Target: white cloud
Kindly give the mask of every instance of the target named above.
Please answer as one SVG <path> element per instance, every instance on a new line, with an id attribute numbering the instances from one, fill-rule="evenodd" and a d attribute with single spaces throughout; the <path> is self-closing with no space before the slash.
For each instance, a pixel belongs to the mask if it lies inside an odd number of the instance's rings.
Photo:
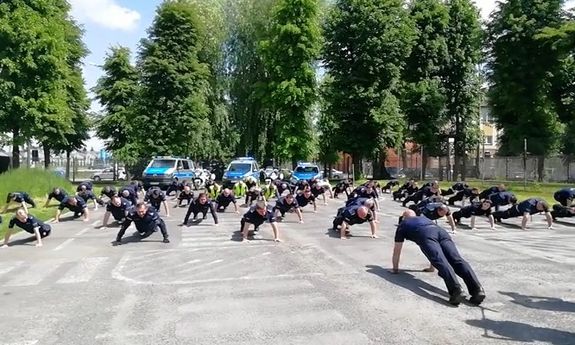
<path id="1" fill-rule="evenodd" d="M 480 9 L 482 18 L 487 20 L 490 14 L 496 7 L 496 0 L 475 0 L 475 2 L 476 6 Z"/>
<path id="2" fill-rule="evenodd" d="M 110 29 L 127 31 L 134 30 L 140 21 L 141 15 L 135 10 L 123 7 L 117 4 L 115 0 L 69 0 L 72 7 L 72 16 L 79 21 L 84 23 L 89 22 L 97 24 Z"/>

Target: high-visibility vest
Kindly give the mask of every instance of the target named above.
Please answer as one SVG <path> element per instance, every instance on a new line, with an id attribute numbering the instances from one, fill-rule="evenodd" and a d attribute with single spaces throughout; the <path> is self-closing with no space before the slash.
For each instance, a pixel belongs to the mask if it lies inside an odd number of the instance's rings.
<path id="1" fill-rule="evenodd" d="M 242 181 L 240 181 L 235 184 L 233 188 L 235 196 L 241 197 L 245 195 L 247 187 L 245 183 Z"/>

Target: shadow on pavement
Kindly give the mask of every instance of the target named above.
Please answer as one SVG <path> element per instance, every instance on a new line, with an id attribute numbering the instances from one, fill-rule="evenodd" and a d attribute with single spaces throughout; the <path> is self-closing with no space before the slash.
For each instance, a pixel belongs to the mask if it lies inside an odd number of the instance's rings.
<path id="1" fill-rule="evenodd" d="M 559 298 L 550 297 L 532 296 L 524 295 L 517 293 L 511 292 L 507 292 L 499 291 L 500 294 L 508 296 L 513 298 L 512 303 L 520 305 L 529 308 L 552 311 L 565 312 L 571 312 L 575 313 L 575 303 L 571 302 L 565 301 Z M 575 337 L 573 341 L 575 344 Z"/>
<path id="2" fill-rule="evenodd" d="M 555 223 L 566 226 L 571 226 L 571 227 L 575 226 L 575 223 L 566 221 L 554 220 L 554 224 Z"/>
<path id="3" fill-rule="evenodd" d="M 523 323 L 511 321 L 496 321 L 485 318 L 481 320 L 467 320 L 466 323 L 474 327 L 483 328 L 485 332 L 484 337 L 495 339 L 510 341 L 515 341 L 525 343 L 542 342 L 557 345 L 570 345 L 574 344 L 575 337 L 575 333 L 542 327 L 538 327 Z M 495 337 L 487 334 L 489 330 L 500 337 Z"/>
<path id="4" fill-rule="evenodd" d="M 522 229 L 520 225 L 513 224 L 500 222 L 495 224 L 506 228 L 514 229 L 518 229 L 520 230 Z"/>
<path id="5" fill-rule="evenodd" d="M 366 265 L 367 272 L 374 274 L 398 286 L 411 291 L 417 295 L 428 299 L 435 302 L 449 306 L 448 301 L 449 296 L 447 292 L 436 287 L 424 281 L 418 279 L 413 275 L 407 272 L 421 272 L 423 271 L 405 270 L 401 270 L 399 274 L 394 274 L 380 266 L 370 265 Z M 434 295 L 435 294 L 446 297 L 444 298 Z"/>
<path id="6" fill-rule="evenodd" d="M 26 245 L 32 245 L 31 243 L 36 241 L 36 236 L 30 236 L 28 237 L 12 241 L 9 242 L 10 247 L 11 246 Z"/>

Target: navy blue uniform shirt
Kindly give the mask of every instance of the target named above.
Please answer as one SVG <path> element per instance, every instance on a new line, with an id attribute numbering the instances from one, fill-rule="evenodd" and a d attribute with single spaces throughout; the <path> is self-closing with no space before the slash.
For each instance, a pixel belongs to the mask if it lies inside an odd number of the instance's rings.
<path id="1" fill-rule="evenodd" d="M 79 213 L 79 212 L 83 212 L 83 210 L 87 208 L 87 206 L 85 202 L 81 197 L 77 196 L 69 196 L 64 199 L 60 204 L 58 208 L 60 209 L 58 210 L 64 210 L 64 208 L 68 208 L 71 211 Z M 75 206 L 68 204 L 68 200 L 72 198 L 75 198 L 77 202 L 76 206 Z"/>
<path id="2" fill-rule="evenodd" d="M 303 194 L 298 194 L 295 199 L 296 199 L 296 202 L 301 206 L 299 207 L 304 207 L 309 204 L 315 202 L 315 197 L 312 193 L 307 199 Z"/>
<path id="3" fill-rule="evenodd" d="M 544 212 L 548 210 L 540 211 L 536 209 L 537 204 L 543 200 L 536 198 L 530 198 L 518 204 L 517 207 L 518 211 L 522 214 L 525 213 L 536 214 L 534 213 Z"/>
<path id="4" fill-rule="evenodd" d="M 575 197 L 575 188 L 565 188 L 556 192 L 554 196 L 556 197 L 554 198 L 565 199 L 574 199 Z"/>
<path id="5" fill-rule="evenodd" d="M 129 201 L 124 198 L 119 198 L 121 199 L 121 205 L 117 206 L 112 203 L 108 203 L 106 207 L 106 211 L 111 213 L 115 219 L 119 220 L 125 218 L 127 214 L 131 209 L 131 205 L 130 201 Z"/>
<path id="6" fill-rule="evenodd" d="M 133 221 L 138 232 L 142 233 L 154 230 L 157 225 L 162 221 L 155 209 L 153 207 L 149 207 L 143 218 L 139 216 L 136 209 L 132 209 L 126 216 L 126 221 L 122 225 L 123 230 L 127 229 Z"/>
<path id="7" fill-rule="evenodd" d="M 444 206 L 445 206 L 445 204 L 441 202 L 433 202 L 435 203 L 430 203 L 425 206 L 424 208 L 420 209 L 421 214 L 425 216 L 431 220 L 436 220 L 442 217 L 438 213 L 438 209 Z M 450 216 L 450 211 L 448 211 L 446 215 L 446 216 Z"/>
<path id="8" fill-rule="evenodd" d="M 257 227 L 262 224 L 266 221 L 273 223 L 277 221 L 274 212 L 268 207 L 266 207 L 266 212 L 263 216 L 256 211 L 256 206 L 252 206 L 243 216 L 243 220 L 248 223 L 253 224 Z"/>
<path id="9" fill-rule="evenodd" d="M 68 195 L 64 190 L 60 189 L 60 193 L 59 194 L 55 194 L 54 192 L 49 193 L 48 196 L 48 201 L 50 201 L 52 199 L 54 199 L 58 201 L 58 202 L 62 202 Z"/>
<path id="10" fill-rule="evenodd" d="M 30 215 L 29 214 L 25 222 L 20 221 L 16 216 L 13 217 L 10 222 L 8 227 L 9 229 L 13 229 L 15 225 L 19 227 L 25 231 L 29 233 L 34 234 L 34 229 L 39 227 L 42 228 L 47 228 L 47 225 L 41 221 Z"/>
<path id="11" fill-rule="evenodd" d="M 489 200 L 491 200 L 492 204 L 502 206 L 506 205 L 511 204 L 511 199 L 515 196 L 510 192 L 499 192 L 492 194 L 489 196 Z"/>
<path id="12" fill-rule="evenodd" d="M 286 197 L 282 197 L 276 201 L 275 208 L 283 212 L 286 212 L 292 209 L 298 208 L 299 206 L 298 202 L 294 198 L 291 204 L 287 204 Z"/>
<path id="13" fill-rule="evenodd" d="M 236 203 L 236 199 L 234 194 L 232 193 L 231 193 L 227 196 L 226 196 L 222 193 L 218 195 L 216 199 L 216 204 L 217 202 L 218 206 L 227 206 L 231 203 L 237 204 Z"/>
<path id="14" fill-rule="evenodd" d="M 478 216 L 489 216 L 491 213 L 491 208 L 486 209 L 488 210 L 483 210 L 482 207 L 482 203 L 480 202 L 475 202 L 477 203 L 473 203 L 470 205 L 462 208 L 458 211 L 465 217 Z"/>
<path id="15" fill-rule="evenodd" d="M 395 242 L 404 242 L 405 240 L 409 240 L 414 242 L 420 245 L 427 239 L 428 235 L 427 229 L 440 228 L 428 218 L 423 216 L 418 216 L 416 217 L 410 217 L 406 218 L 401 222 L 397 228 L 395 235 Z"/>
<path id="16" fill-rule="evenodd" d="M 371 213 L 368 213 L 366 217 L 364 219 L 360 218 L 357 214 L 357 210 L 362 206 L 355 205 L 355 206 L 346 207 L 341 214 L 341 216 L 345 222 L 349 225 L 362 224 L 366 222 L 370 222 L 373 221 L 373 217 Z"/>

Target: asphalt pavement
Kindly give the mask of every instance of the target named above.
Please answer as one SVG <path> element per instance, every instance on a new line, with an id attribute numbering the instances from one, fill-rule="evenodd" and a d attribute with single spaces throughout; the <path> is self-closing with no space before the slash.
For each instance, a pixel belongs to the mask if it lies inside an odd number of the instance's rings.
<path id="1" fill-rule="evenodd" d="M 194 226 L 180 227 L 186 208 L 171 209 L 172 217 L 166 218 L 171 244 L 163 244 L 159 232 L 142 241 L 130 236 L 135 230 L 129 229 L 126 234 L 127 244 L 112 247 L 118 228 L 96 229 L 103 217 L 103 209 L 93 212 L 89 222 L 67 219 L 53 226 L 52 234 L 41 248 L 34 247 L 34 239 L 22 234 L 14 236 L 11 248 L 0 249 L 0 344 L 21 345 L 48 344 L 202 344 L 219 345 L 309 344 L 350 345 L 378 344 L 575 344 L 575 219 L 554 226 L 554 230 L 547 230 L 543 216 L 535 215 L 527 231 L 520 230 L 520 219 L 511 220 L 491 231 L 486 221 L 478 219 L 476 232 L 462 226 L 454 238 L 462 254 L 474 268 L 487 293 L 487 298 L 480 308 L 465 303 L 457 307 L 450 306 L 443 282 L 436 274 L 420 272 L 428 263 L 415 244 L 407 242 L 402 255 L 400 275 L 389 274 L 396 220 L 403 207 L 382 194 L 378 240 L 370 238 L 368 224 L 353 226 L 350 240 L 343 241 L 328 230 L 334 215 L 344 200 L 329 200 L 329 205 L 318 204 L 318 212 L 313 214 L 311 206 L 304 208 L 304 224 L 299 224 L 296 214 L 289 214 L 279 226 L 282 243 L 274 243 L 270 226 L 265 224 L 252 242 L 238 242 L 239 216 L 230 211 L 220 215 L 221 224 L 215 227 L 211 217 Z"/>

